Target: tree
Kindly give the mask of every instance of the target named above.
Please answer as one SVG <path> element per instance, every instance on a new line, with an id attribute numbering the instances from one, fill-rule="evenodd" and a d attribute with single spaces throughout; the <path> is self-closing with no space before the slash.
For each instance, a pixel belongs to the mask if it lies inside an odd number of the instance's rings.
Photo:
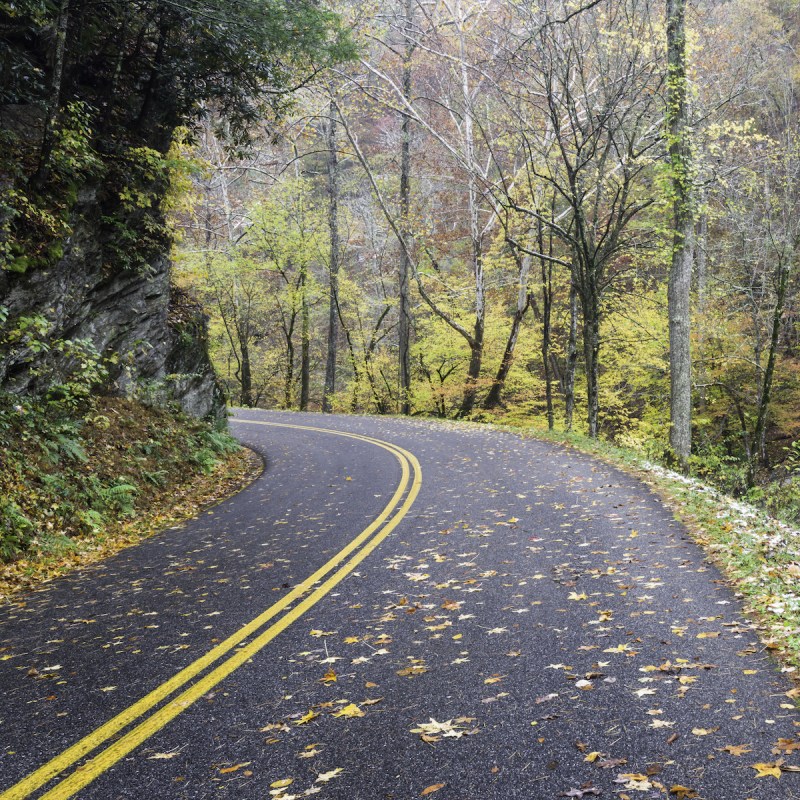
<path id="1" fill-rule="evenodd" d="M 589 436 L 597 437 L 599 428 L 599 364 L 604 294 L 615 280 L 625 252 L 642 244 L 642 236 L 630 223 L 654 202 L 652 173 L 661 136 L 658 100 L 664 78 L 653 46 L 653 21 L 648 0 L 625 0 L 610 6 L 596 6 L 574 15 L 561 3 L 548 3 L 532 11 L 516 36 L 530 42 L 530 48 L 516 47 L 509 53 L 509 62 L 518 70 L 515 114 L 520 114 L 519 99 L 525 101 L 525 146 L 530 155 L 525 167 L 535 182 L 550 186 L 560 200 L 554 216 L 545 208 L 516 201 L 513 207 L 553 231 L 566 247 L 566 256 L 557 262 L 570 265 L 572 282 L 582 310 L 584 363 L 586 374 Z"/>
<path id="2" fill-rule="evenodd" d="M 686 61 L 685 0 L 667 0 L 667 47 L 668 69 L 666 107 L 666 122 L 673 210 L 673 238 L 668 297 L 670 356 L 670 443 L 674 454 L 683 470 L 687 470 L 691 447 L 691 408 L 692 400 L 690 334 L 690 296 L 693 258 L 694 216 L 692 206 L 692 183 L 691 144 L 688 114 Z"/>
<path id="3" fill-rule="evenodd" d="M 223 120 L 227 140 L 234 148 L 246 145 L 253 127 L 287 110 L 294 90 L 327 65 L 353 55 L 352 42 L 340 28 L 337 17 L 310 0 L 262 2 L 258 0 L 143 0 L 135 2 L 72 3 L 62 0 L 56 3 L 0 3 L 0 38 L 4 55 L 0 76 L 0 100 L 6 137 L 0 161 L 0 175 L 13 177 L 0 204 L 0 236 L 6 237 L 5 264 L 20 272 L 31 266 L 45 266 L 58 256 L 57 241 L 39 248 L 39 239 L 69 236 L 69 215 L 84 184 L 93 186 L 101 212 L 109 265 L 141 268 L 169 246 L 162 202 L 168 190 L 169 166 L 164 160 L 178 126 L 192 126 L 212 109 Z M 120 240 L 136 241 L 136 247 L 119 247 Z M 43 258 L 31 259 L 30 253 L 42 250 Z M 60 233 L 52 217 L 63 219 Z"/>
<path id="4" fill-rule="evenodd" d="M 322 405 L 322 412 L 330 413 L 333 409 L 333 399 L 336 383 L 336 364 L 339 329 L 339 316 L 338 277 L 340 265 L 339 214 L 339 178 L 337 128 L 337 118 L 338 112 L 336 102 L 332 95 L 330 100 L 328 116 L 325 124 L 327 153 L 326 169 L 327 183 L 329 242 L 329 302 L 326 369 Z"/>

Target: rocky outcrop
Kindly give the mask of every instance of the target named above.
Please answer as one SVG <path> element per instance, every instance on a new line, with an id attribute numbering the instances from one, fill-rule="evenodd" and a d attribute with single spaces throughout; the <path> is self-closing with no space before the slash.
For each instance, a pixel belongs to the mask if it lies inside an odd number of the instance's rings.
<path id="1" fill-rule="evenodd" d="M 62 258 L 47 268 L 18 273 L 0 270 L 0 306 L 7 309 L 9 329 L 21 317 L 40 315 L 50 323 L 46 341 L 89 340 L 105 359 L 109 369 L 109 390 L 156 404 L 175 401 L 191 416 L 221 418 L 224 414 L 224 397 L 208 356 L 207 320 L 198 306 L 170 283 L 170 262 L 165 256 L 152 259 L 147 270 L 113 268 L 105 264 L 98 229 L 92 222 L 100 217 L 92 195 L 86 194 L 77 205 Z M 46 354 L 31 347 L 7 347 L 0 354 L 0 389 L 23 393 L 39 390 Z"/>

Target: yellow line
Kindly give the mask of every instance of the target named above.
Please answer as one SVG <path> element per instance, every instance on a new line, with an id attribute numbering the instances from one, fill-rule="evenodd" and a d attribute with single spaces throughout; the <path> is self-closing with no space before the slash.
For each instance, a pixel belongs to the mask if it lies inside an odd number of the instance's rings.
<path id="1" fill-rule="evenodd" d="M 323 597 L 376 548 L 399 523 L 413 503 L 421 487 L 421 468 L 415 456 L 402 448 L 370 437 L 321 428 L 251 420 L 238 420 L 247 423 L 328 433 L 365 441 L 393 453 L 400 461 L 402 472 L 401 481 L 387 505 L 373 522 L 330 560 L 283 598 L 213 649 L 122 712 L 1 794 L 0 800 L 19 800 L 26 797 L 140 717 L 260 628 L 270 619 L 304 594 L 364 542 L 388 519 L 408 486 L 409 478 L 409 463 L 413 466 L 414 480 L 404 502 L 379 533 L 342 567 L 282 618 L 199 681 L 85 764 L 41 798 L 67 798 L 89 783 L 198 699 L 249 659 Z"/>

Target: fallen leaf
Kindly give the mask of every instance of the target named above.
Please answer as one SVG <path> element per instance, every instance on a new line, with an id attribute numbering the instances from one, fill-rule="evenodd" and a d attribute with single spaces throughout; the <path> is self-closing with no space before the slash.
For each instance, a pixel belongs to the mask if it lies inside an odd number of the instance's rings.
<path id="1" fill-rule="evenodd" d="M 420 796 L 426 796 L 438 791 L 443 788 L 447 784 L 441 783 L 436 783 L 438 784 L 433 784 L 425 788 L 420 794 Z"/>
<path id="2" fill-rule="evenodd" d="M 338 711 L 333 713 L 332 716 L 337 717 L 353 718 L 356 717 L 364 717 L 365 713 L 354 703 L 350 703 Z"/>
<path id="3" fill-rule="evenodd" d="M 325 674 L 319 681 L 327 684 L 337 682 L 337 675 L 333 669 L 329 669 Z"/>
<path id="4" fill-rule="evenodd" d="M 601 794 L 601 790 L 594 786 L 589 782 L 583 784 L 580 788 L 573 788 L 565 792 L 560 793 L 558 797 L 578 798 L 582 798 L 587 795 L 593 795 L 597 796 Z"/>
<path id="5" fill-rule="evenodd" d="M 782 759 L 772 763 L 761 762 L 750 765 L 757 772 L 756 777 L 759 778 L 771 776 L 779 779 L 781 775 L 781 769 Z"/>
<path id="6" fill-rule="evenodd" d="M 226 774 L 234 772 L 244 767 L 248 766 L 253 762 L 244 762 L 235 765 L 219 769 L 219 774 Z M 291 783 L 293 779 L 289 779 L 289 783 Z"/>
<path id="7" fill-rule="evenodd" d="M 456 726 L 472 722 L 474 719 L 467 717 L 456 718 L 455 725 L 453 720 L 438 722 L 434 718 L 430 718 L 430 722 L 426 723 L 417 723 L 417 726 L 410 732 L 419 734 L 423 741 L 429 742 L 439 741 L 440 738 L 460 738 L 465 735 L 469 735 L 477 732 L 477 730 L 469 730 L 463 727 Z"/>
<path id="8" fill-rule="evenodd" d="M 320 773 L 314 782 L 325 783 L 337 777 L 344 771 L 342 767 L 338 767 L 328 772 Z"/>
<path id="9" fill-rule="evenodd" d="M 782 753 L 789 754 L 796 750 L 800 749 L 800 742 L 794 740 L 789 738 L 779 738 L 776 744 L 773 748 L 772 752 L 777 754 Z"/>
<path id="10" fill-rule="evenodd" d="M 741 745 L 728 745 L 722 748 L 717 748 L 718 750 L 727 752 L 732 755 L 736 756 L 740 756 L 745 754 L 751 752 L 751 747 L 746 744 Z"/>
<path id="11" fill-rule="evenodd" d="M 396 674 L 401 677 L 414 677 L 425 673 L 429 670 L 425 667 L 420 665 L 413 665 L 397 671 Z"/>
<path id="12" fill-rule="evenodd" d="M 698 796 L 696 791 L 681 785 L 673 785 L 668 792 L 671 794 L 675 794 L 678 798 L 678 800 L 684 800 L 684 798 L 695 798 Z"/>
<path id="13" fill-rule="evenodd" d="M 294 782 L 294 778 L 286 778 L 284 779 L 280 779 L 275 781 L 270 784 L 270 788 L 279 789 L 286 788 Z M 230 769 L 224 771 L 233 771 L 234 767 Z M 235 768 L 238 769 L 238 767 Z"/>
<path id="14" fill-rule="evenodd" d="M 602 769 L 607 769 L 625 765 L 627 763 L 627 759 L 623 758 L 613 758 L 595 762 L 596 766 Z"/>

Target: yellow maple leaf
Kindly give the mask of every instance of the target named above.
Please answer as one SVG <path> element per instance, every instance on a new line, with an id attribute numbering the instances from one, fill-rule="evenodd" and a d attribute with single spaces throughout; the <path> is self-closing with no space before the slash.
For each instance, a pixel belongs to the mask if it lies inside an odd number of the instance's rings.
<path id="1" fill-rule="evenodd" d="M 298 719 L 293 722 L 297 725 L 302 725 L 306 724 L 320 715 L 312 710 L 310 710 L 307 712 Z"/>
<path id="2" fill-rule="evenodd" d="M 717 748 L 718 750 L 723 751 L 735 756 L 740 756 L 747 753 L 751 752 L 750 746 L 746 744 L 741 745 L 728 745 L 722 748 Z"/>
<path id="3" fill-rule="evenodd" d="M 783 760 L 779 760 L 773 763 L 769 763 L 761 762 L 750 765 L 757 772 L 756 777 L 759 778 L 771 776 L 779 779 L 781 776 L 781 771 L 780 766 Z"/>
<path id="4" fill-rule="evenodd" d="M 354 703 L 350 703 L 338 711 L 334 712 L 332 716 L 339 717 L 353 718 L 354 717 L 364 717 L 365 713 Z"/>

